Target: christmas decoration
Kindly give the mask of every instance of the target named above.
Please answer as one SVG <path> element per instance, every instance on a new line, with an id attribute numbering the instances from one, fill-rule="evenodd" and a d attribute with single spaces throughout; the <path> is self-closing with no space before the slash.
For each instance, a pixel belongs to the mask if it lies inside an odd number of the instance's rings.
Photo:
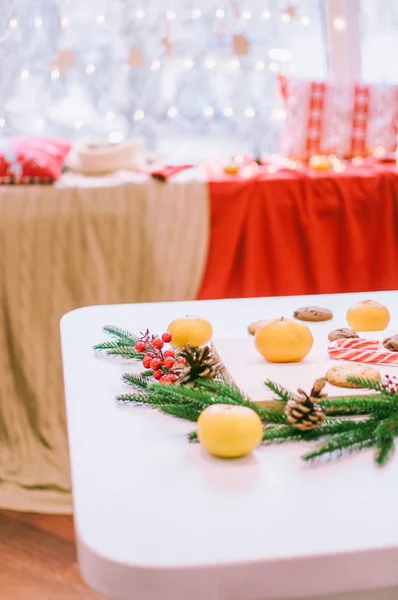
<path id="1" fill-rule="evenodd" d="M 343 339 L 334 340 L 328 347 L 328 353 L 331 358 L 338 360 L 345 360 L 357 362 L 394 365 L 398 365 L 398 353 L 387 350 L 382 348 L 382 344 L 376 340 L 369 340 L 360 338 L 356 339 Z"/>
<path id="2" fill-rule="evenodd" d="M 390 321 L 390 314 L 387 308 L 378 302 L 371 300 L 363 300 L 350 307 L 347 311 L 346 318 L 350 327 L 356 331 L 362 332 L 373 331 L 381 331 L 387 328 Z"/>
<path id="3" fill-rule="evenodd" d="M 307 25 L 294 18 L 287 28 L 281 18 L 287 7 L 273 0 L 264 8 L 263 0 L 253 0 L 245 7 L 231 0 L 220 3 L 216 0 L 194 4 L 176 0 L 168 5 L 162 0 L 147 2 L 116 0 L 110 3 L 91 0 L 75 3 L 68 0 L 15 0 L 7 2 L 0 19 L 0 135 L 31 134 L 58 137 L 121 141 L 132 136 L 145 137 L 150 148 L 158 142 L 173 140 L 172 148 L 178 161 L 176 135 L 216 137 L 228 136 L 228 153 L 233 142 L 237 152 L 244 146 L 250 150 L 269 152 L 276 148 L 281 122 L 271 114 L 275 104 L 275 72 L 298 67 L 299 75 L 318 77 L 326 76 L 326 49 L 322 34 L 323 8 L 319 0 L 308 6 Z M 268 60 L 268 53 L 274 48 L 286 49 L 292 54 L 288 62 Z M 183 143 L 182 158 L 186 160 L 187 146 Z M 298 58 L 297 65 L 292 62 L 293 53 Z"/>
<path id="4" fill-rule="evenodd" d="M 173 367 L 173 372 L 178 376 L 176 383 L 181 384 L 192 385 L 200 378 L 213 379 L 219 376 L 223 370 L 223 366 L 217 357 L 213 355 L 210 347 L 206 346 L 192 349 L 188 344 L 185 349 L 179 351 L 179 361 Z"/>
<path id="5" fill-rule="evenodd" d="M 316 381 L 309 396 L 301 389 L 298 390 L 298 394 L 293 396 L 286 404 L 285 412 L 288 423 L 298 430 L 307 431 L 314 429 L 322 424 L 326 417 L 324 412 L 318 402 L 321 397 L 323 397 L 322 391 L 326 383 L 326 379 L 323 378 Z"/>
<path id="6" fill-rule="evenodd" d="M 267 406 L 257 404 L 248 398 L 231 380 L 227 383 L 228 373 L 224 373 L 224 379 L 207 379 L 199 376 L 194 386 L 174 384 L 174 373 L 167 373 L 161 385 L 145 371 L 139 375 L 123 374 L 123 381 L 134 389 L 133 393 L 122 394 L 117 397 L 118 402 L 140 406 L 151 406 L 168 415 L 196 422 L 205 408 L 217 405 L 229 405 L 249 408 L 257 414 L 264 425 L 263 442 L 270 443 L 275 442 L 304 441 L 309 442 L 321 440 L 320 445 L 305 455 L 303 460 L 312 461 L 321 457 L 334 458 L 367 448 L 374 448 L 376 452 L 375 458 L 378 465 L 383 465 L 394 451 L 394 442 L 398 435 L 398 379 L 384 376 L 381 382 L 355 377 L 348 378 L 357 386 L 373 392 L 354 396 L 326 397 L 323 393 L 324 378 L 316 380 L 309 396 L 300 389 L 294 393 L 275 382 L 267 380 L 265 384 L 279 400 L 269 402 Z M 136 350 L 137 343 L 143 342 L 148 347 L 157 337 L 146 332 L 143 336 L 137 336 L 125 330 L 112 326 L 105 326 L 104 331 L 111 335 L 114 340 L 93 346 L 96 351 L 102 351 L 111 356 L 118 356 L 142 362 L 146 354 Z M 163 352 L 163 359 L 171 356 L 172 349 Z M 189 437 L 190 441 L 197 441 L 197 435 L 194 431 Z M 308 429 L 308 421 L 316 427 Z M 308 412 L 302 410 L 303 404 L 308 408 Z M 289 418 L 293 418 L 294 424 L 289 423 Z M 306 423 L 306 427 L 297 427 Z M 300 414 L 293 414 L 298 409 Z"/>
<path id="7" fill-rule="evenodd" d="M 224 458 L 237 458 L 245 456 L 249 454 L 261 443 L 263 435 L 263 427 L 262 422 L 259 416 L 253 409 L 243 406 L 234 406 L 230 404 L 215 404 L 204 409 L 198 419 L 198 427 L 197 434 L 199 440 L 209 453 L 216 456 Z"/>
<path id="8" fill-rule="evenodd" d="M 255 334 L 255 346 L 258 351 L 264 358 L 270 362 L 281 363 L 288 363 L 299 362 L 305 358 L 312 348 L 313 342 L 313 337 L 311 331 L 308 326 L 303 323 L 282 317 L 282 318 L 270 321 L 258 329 Z"/>
<path id="9" fill-rule="evenodd" d="M 185 348 L 188 343 L 193 348 L 205 345 L 210 341 L 213 332 L 211 324 L 209 321 L 203 318 L 195 316 L 187 316 L 185 317 L 173 320 L 169 325 L 167 329 L 172 336 L 172 345 L 178 348 Z"/>

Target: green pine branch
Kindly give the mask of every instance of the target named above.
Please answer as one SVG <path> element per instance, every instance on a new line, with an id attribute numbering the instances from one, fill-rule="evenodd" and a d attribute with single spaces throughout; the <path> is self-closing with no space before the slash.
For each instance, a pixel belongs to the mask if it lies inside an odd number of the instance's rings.
<path id="1" fill-rule="evenodd" d="M 195 422 L 198 420 L 201 410 L 193 407 L 182 406 L 178 404 L 167 404 L 165 405 L 159 405 L 158 407 L 160 411 L 164 413 L 178 418 L 187 420 Z"/>
<path id="2" fill-rule="evenodd" d="M 352 376 L 347 377 L 347 381 L 356 384 L 358 387 L 376 391 L 383 393 L 385 390 L 382 385 L 380 381 L 369 380 L 369 379 L 358 377 Z"/>
<path id="3" fill-rule="evenodd" d="M 321 399 L 320 404 L 327 414 L 338 414 L 355 415 L 368 414 L 374 412 L 385 412 L 385 410 L 390 411 L 395 403 L 396 402 L 385 396 L 380 394 L 369 394 L 364 395 L 341 397 L 330 397 Z"/>
<path id="4" fill-rule="evenodd" d="M 142 390 L 147 390 L 149 385 L 147 379 L 146 381 L 147 375 L 141 374 L 138 375 L 125 373 L 122 377 L 123 382 L 137 389 Z"/>
<path id="5" fill-rule="evenodd" d="M 120 341 L 124 341 L 124 345 L 132 345 L 134 346 L 137 342 L 139 338 L 137 335 L 133 334 L 127 330 L 122 328 L 115 327 L 115 326 L 108 325 L 103 327 L 103 330 L 110 335 L 116 338 Z"/>
<path id="6" fill-rule="evenodd" d="M 375 434 L 375 423 L 370 418 L 369 420 L 352 430 L 329 436 L 323 444 L 313 451 L 303 456 L 304 461 L 312 461 L 326 455 L 329 459 L 369 447 L 375 444 L 376 439 Z"/>
<path id="7" fill-rule="evenodd" d="M 279 384 L 275 382 L 270 380 L 266 380 L 264 383 L 266 387 L 267 387 L 276 395 L 283 401 L 286 402 L 291 399 L 292 395 L 292 393 L 288 390 Z"/>
<path id="8" fill-rule="evenodd" d="M 359 421 L 345 420 L 347 421 L 333 420 L 329 419 L 321 426 L 309 431 L 300 431 L 289 425 L 288 426 L 275 428 L 273 427 L 264 429 L 263 442 L 287 442 L 303 440 L 304 441 L 312 441 L 320 439 L 324 437 L 341 433 L 348 431 L 354 430 L 363 425 L 364 421 Z"/>

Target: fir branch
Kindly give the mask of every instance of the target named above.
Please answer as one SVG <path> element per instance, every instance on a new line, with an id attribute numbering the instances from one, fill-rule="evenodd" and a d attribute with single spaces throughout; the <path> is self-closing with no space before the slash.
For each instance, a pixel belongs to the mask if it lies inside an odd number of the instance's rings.
<path id="1" fill-rule="evenodd" d="M 151 370 L 147 370 L 140 373 L 141 377 L 146 378 L 152 377 L 153 375 L 153 371 Z"/>
<path id="2" fill-rule="evenodd" d="M 376 454 L 376 462 L 381 466 L 385 464 L 388 460 L 395 449 L 394 438 L 392 435 L 387 435 L 377 439 L 376 446 L 377 449 Z"/>
<path id="3" fill-rule="evenodd" d="M 120 346 L 120 344 L 117 348 L 105 350 L 108 356 L 119 356 L 123 358 L 141 361 L 146 353 L 140 353 L 136 352 L 132 346 Z"/>
<path id="4" fill-rule="evenodd" d="M 188 434 L 188 438 L 189 442 L 194 443 L 198 443 L 199 441 L 198 436 L 196 431 L 194 431 Z"/>
<path id="5" fill-rule="evenodd" d="M 264 422 L 277 423 L 282 424 L 286 422 L 286 417 L 283 409 L 265 408 L 252 401 L 240 390 L 236 387 L 224 382 L 206 381 L 198 381 L 199 385 L 217 393 L 216 403 L 232 404 L 244 406 L 253 410 L 257 413 Z"/>
<path id="6" fill-rule="evenodd" d="M 328 420 L 325 424 L 313 430 L 302 432 L 289 425 L 285 427 L 273 428 L 269 428 L 265 429 L 263 437 L 263 442 L 274 442 L 306 441 L 312 441 L 320 438 L 353 430 L 363 426 L 366 421 L 357 421 L 347 420 L 343 421 L 337 420 L 336 421 Z"/>
<path id="7" fill-rule="evenodd" d="M 331 397 L 320 399 L 320 404 L 327 414 L 348 414 L 355 415 L 368 414 L 374 412 L 389 410 L 393 407 L 393 401 L 379 394 L 369 394 L 364 395 L 345 397 Z"/>
<path id="8" fill-rule="evenodd" d="M 130 394 L 122 394 L 117 396 L 116 399 L 117 402 L 123 404 L 131 404 L 139 406 L 147 404 L 152 404 L 147 401 L 147 397 L 145 392 L 137 392 Z"/>
<path id="9" fill-rule="evenodd" d="M 191 406 L 185 406 L 177 404 L 168 404 L 164 405 L 159 405 L 158 408 L 160 411 L 168 415 L 187 420 L 196 422 L 198 420 L 201 410 Z"/>
<path id="10" fill-rule="evenodd" d="M 381 382 L 359 377 L 353 376 L 348 376 L 346 381 L 356 384 L 358 387 L 367 389 L 372 390 L 383 393 L 386 391 L 381 384 Z"/>
<path id="11" fill-rule="evenodd" d="M 108 325 L 103 327 L 103 330 L 107 333 L 117 338 L 121 341 L 123 341 L 125 345 L 132 345 L 134 346 L 137 342 L 139 338 L 134 334 L 125 329 L 116 327 L 114 326 Z"/>
<path id="12" fill-rule="evenodd" d="M 147 376 L 145 376 L 142 374 L 137 375 L 133 374 L 126 373 L 121 376 L 123 377 L 122 378 L 123 382 L 137 389 L 143 390 L 147 390 L 149 385 L 147 380 L 146 379 Z"/>
<path id="13" fill-rule="evenodd" d="M 264 383 L 266 387 L 267 387 L 283 401 L 286 402 L 291 399 L 292 395 L 292 393 L 288 390 L 279 384 L 270 380 L 266 380 Z"/>
<path id="14" fill-rule="evenodd" d="M 366 423 L 366 424 L 353 430 L 347 431 L 337 435 L 333 435 L 328 438 L 325 443 L 315 450 L 303 456 L 304 461 L 311 461 L 325 455 L 327 455 L 330 459 L 337 455 L 341 456 L 341 455 L 359 450 L 374 445 L 376 440 L 374 429 L 375 429 L 375 422 L 370 418 Z"/>

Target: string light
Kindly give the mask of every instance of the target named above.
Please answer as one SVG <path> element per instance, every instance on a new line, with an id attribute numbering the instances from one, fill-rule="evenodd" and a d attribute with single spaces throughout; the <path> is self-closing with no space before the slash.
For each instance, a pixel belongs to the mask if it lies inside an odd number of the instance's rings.
<path id="1" fill-rule="evenodd" d="M 255 63 L 255 68 L 258 70 L 264 70 L 266 65 L 265 66 L 265 62 L 261 60 L 260 60 Z"/>
<path id="2" fill-rule="evenodd" d="M 94 64 L 91 63 L 86 66 L 86 72 L 89 76 L 90 75 L 94 73 L 96 69 Z"/>
<path id="3" fill-rule="evenodd" d="M 177 116 L 178 112 L 177 108 L 175 107 L 170 107 L 167 112 L 168 117 L 173 118 Z"/>
<path id="4" fill-rule="evenodd" d="M 227 107 L 223 109 L 223 112 L 224 116 L 229 117 L 233 116 L 233 109 L 231 107 Z"/>
<path id="5" fill-rule="evenodd" d="M 308 26 L 310 24 L 310 20 L 308 16 L 305 16 L 301 18 L 301 24 L 304 26 Z"/>
<path id="6" fill-rule="evenodd" d="M 5 119 L 4 118 L 0 118 L 0 128 L 4 127 L 5 123 Z"/>
<path id="7" fill-rule="evenodd" d="M 271 18 L 271 14 L 268 10 L 264 10 L 261 15 L 261 18 L 267 20 L 269 20 Z"/>
<path id="8" fill-rule="evenodd" d="M 214 114 L 214 110 L 213 108 L 208 106 L 209 107 L 205 107 L 203 110 L 204 115 L 209 118 L 213 116 Z"/>
<path id="9" fill-rule="evenodd" d="M 109 111 L 107 112 L 105 117 L 107 121 L 111 121 L 115 119 L 115 115 L 113 111 Z"/>
<path id="10" fill-rule="evenodd" d="M 75 129 L 79 129 L 83 126 L 84 122 L 82 119 L 78 119 L 74 121 L 74 125 Z"/>
<path id="11" fill-rule="evenodd" d="M 245 116 L 248 118 L 253 118 L 255 115 L 255 110 L 253 108 L 249 107 L 244 111 Z"/>
<path id="12" fill-rule="evenodd" d="M 339 17 L 335 19 L 334 18 L 333 24 L 334 28 L 338 31 L 343 31 L 345 30 L 347 26 L 346 22 L 344 18 Z"/>
<path id="13" fill-rule="evenodd" d="M 215 13 L 216 18 L 223 19 L 225 15 L 225 10 L 220 8 L 216 10 Z"/>
<path id="14" fill-rule="evenodd" d="M 196 8 L 192 10 L 191 17 L 193 19 L 200 19 L 202 14 L 200 9 L 198 8 Z"/>
<path id="15" fill-rule="evenodd" d="M 274 62 L 270 62 L 268 67 L 270 71 L 274 72 L 278 71 L 279 67 L 278 63 Z"/>
<path id="16" fill-rule="evenodd" d="M 109 132 L 108 139 L 109 143 L 113 144 L 117 144 L 121 142 L 125 139 L 125 136 L 123 132 L 116 130 Z"/>
<path id="17" fill-rule="evenodd" d="M 362 164 L 363 164 L 364 160 L 362 157 L 358 156 L 352 159 L 352 163 L 354 166 L 358 166 Z"/>
<path id="18" fill-rule="evenodd" d="M 174 20 L 176 18 L 176 14 L 172 11 L 168 11 L 166 14 L 166 18 L 169 20 Z"/>
<path id="19" fill-rule="evenodd" d="M 9 28 L 16 28 L 18 24 L 17 19 L 13 18 L 9 21 Z"/>
<path id="20" fill-rule="evenodd" d="M 144 111 L 142 110 L 136 110 L 134 113 L 133 117 L 134 121 L 139 121 L 143 119 L 145 115 Z"/>
<path id="21" fill-rule="evenodd" d="M 184 65 L 186 69 L 190 69 L 193 68 L 194 64 L 193 60 L 190 58 L 186 58 L 184 62 Z"/>
<path id="22" fill-rule="evenodd" d="M 26 69 L 24 69 L 22 70 L 20 75 L 21 79 L 25 79 L 24 80 L 28 78 L 30 74 L 28 70 Z"/>
<path id="23" fill-rule="evenodd" d="M 96 18 L 96 22 L 99 24 L 103 24 L 105 21 L 106 20 L 104 15 L 102 14 L 98 14 Z"/>
<path id="24" fill-rule="evenodd" d="M 205 61 L 206 68 L 213 69 L 216 65 L 216 63 L 214 59 L 210 58 Z"/>
<path id="25" fill-rule="evenodd" d="M 153 71 L 158 71 L 161 67 L 161 62 L 158 60 L 154 60 L 151 64 L 150 68 L 152 72 Z"/>
<path id="26" fill-rule="evenodd" d="M 53 69 L 51 72 L 51 80 L 54 81 L 58 80 L 60 76 L 60 73 L 58 69 Z"/>
<path id="27" fill-rule="evenodd" d="M 135 15 L 137 19 L 143 19 L 145 16 L 145 11 L 143 9 L 139 9 L 136 11 L 136 15 Z"/>
<path id="28" fill-rule="evenodd" d="M 68 17 L 65 17 L 65 16 L 61 18 L 61 27 L 64 28 L 68 27 L 70 22 Z"/>
<path id="29" fill-rule="evenodd" d="M 232 69 L 236 69 L 240 67 L 240 61 L 236 58 L 235 58 L 230 61 L 230 66 Z"/>
<path id="30" fill-rule="evenodd" d="M 36 17 L 34 21 L 34 25 L 36 29 L 40 29 L 43 23 L 43 22 L 41 17 Z"/>
<path id="31" fill-rule="evenodd" d="M 291 19 L 290 15 L 287 13 L 283 13 L 281 19 L 282 17 L 282 22 L 288 24 L 286 23 L 290 23 Z"/>
<path id="32" fill-rule="evenodd" d="M 252 13 L 249 11 L 246 10 L 242 12 L 242 15 L 241 15 L 244 20 L 250 20 L 252 16 Z"/>

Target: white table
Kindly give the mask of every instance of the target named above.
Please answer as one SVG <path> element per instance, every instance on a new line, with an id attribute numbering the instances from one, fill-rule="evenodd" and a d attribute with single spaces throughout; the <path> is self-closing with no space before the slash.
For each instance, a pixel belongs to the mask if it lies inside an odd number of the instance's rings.
<path id="1" fill-rule="evenodd" d="M 316 356 L 323 346 L 327 330 L 344 325 L 345 308 L 361 297 L 371 297 L 387 304 L 393 313 L 392 327 L 398 329 L 398 292 L 330 296 L 86 307 L 65 315 L 61 324 L 67 412 L 80 569 L 89 584 L 112 600 L 261 600 L 289 599 L 394 600 L 398 599 L 398 458 L 393 459 L 381 470 L 374 465 L 371 450 L 334 463 L 309 467 L 299 459 L 305 448 L 301 444 L 276 445 L 257 449 L 250 457 L 228 462 L 209 457 L 199 444 L 187 444 L 186 435 L 195 425 L 160 414 L 150 409 L 118 406 L 113 399 L 126 390 L 119 376 L 131 367 L 94 354 L 91 346 L 105 337 L 101 328 L 109 323 L 139 332 L 147 327 L 160 333 L 172 318 L 182 314 L 197 313 L 209 318 L 214 325 L 215 339 L 245 337 L 248 323 L 259 318 L 289 316 L 299 305 L 318 304 L 334 309 L 334 321 L 313 326 Z M 311 368 L 317 378 L 317 358 L 312 354 L 302 366 L 274 367 L 265 363 L 260 365 L 263 378 Z"/>

